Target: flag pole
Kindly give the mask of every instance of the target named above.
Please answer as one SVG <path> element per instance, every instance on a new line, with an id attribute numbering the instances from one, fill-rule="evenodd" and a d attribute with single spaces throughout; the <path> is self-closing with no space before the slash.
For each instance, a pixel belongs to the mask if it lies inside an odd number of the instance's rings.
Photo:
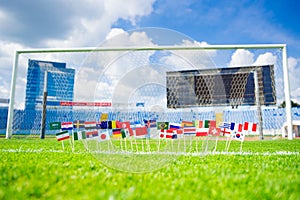
<path id="1" fill-rule="evenodd" d="M 226 152 L 228 152 L 232 139 L 230 137 L 229 141 Z"/>
<path id="2" fill-rule="evenodd" d="M 217 147 L 218 143 L 218 135 L 216 138 L 216 142 L 215 147 L 213 151 L 214 152 L 216 152 Z"/>
<path id="3" fill-rule="evenodd" d="M 132 139 L 133 141 L 132 137 L 132 135 L 130 139 L 131 149 L 133 153 L 133 144 Z"/>
<path id="4" fill-rule="evenodd" d="M 184 148 L 184 153 L 186 153 L 186 145 L 185 134 L 183 132 L 183 136 Z"/>
<path id="5" fill-rule="evenodd" d="M 143 142 L 144 138 L 142 138 L 142 152 L 144 152 L 144 140 Z"/>
<path id="6" fill-rule="evenodd" d="M 152 151 L 150 149 L 150 145 L 149 140 L 151 140 L 147 138 L 146 140 L 147 150 L 148 152 Z"/>
<path id="7" fill-rule="evenodd" d="M 199 137 L 196 136 L 196 152 L 199 153 L 198 142 L 199 144 Z"/>
<path id="8" fill-rule="evenodd" d="M 120 140 L 120 148 L 122 152 L 123 150 L 122 137 Z"/>
<path id="9" fill-rule="evenodd" d="M 72 141 L 71 142 L 72 150 L 73 154 L 75 150 L 75 143 L 74 136 L 74 132 L 72 128 Z"/>
<path id="10" fill-rule="evenodd" d="M 127 138 L 124 138 L 124 144 L 125 152 L 127 152 Z"/>
<path id="11" fill-rule="evenodd" d="M 243 141 L 241 141 L 240 150 L 241 153 L 242 151 Z"/>
<path id="12" fill-rule="evenodd" d="M 138 147 L 136 138 L 134 138 L 135 143 L 136 147 L 136 151 L 138 154 Z"/>
<path id="13" fill-rule="evenodd" d="M 64 152 L 64 141 L 62 139 L 62 148 Z"/>
<path id="14" fill-rule="evenodd" d="M 158 152 L 160 152 L 160 133 L 157 135 L 159 135 L 158 140 Z"/>

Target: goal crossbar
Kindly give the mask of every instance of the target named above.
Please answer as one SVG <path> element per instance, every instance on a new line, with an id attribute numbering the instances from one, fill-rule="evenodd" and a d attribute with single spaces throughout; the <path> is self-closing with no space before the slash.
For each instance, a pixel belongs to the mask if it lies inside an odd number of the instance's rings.
<path id="1" fill-rule="evenodd" d="M 19 55 L 24 54 L 47 53 L 69 53 L 90 52 L 129 51 L 134 51 L 167 50 L 197 50 L 201 51 L 206 50 L 225 50 L 248 49 L 282 49 L 282 63 L 284 80 L 288 80 L 284 82 L 285 97 L 286 107 L 286 115 L 287 127 L 288 139 L 293 139 L 292 130 L 292 116 L 291 112 L 290 89 L 288 73 L 287 59 L 286 44 L 235 44 L 233 45 L 210 45 L 188 46 L 145 46 L 111 47 L 95 47 L 73 48 L 57 48 L 35 49 L 30 49 L 18 50 L 15 52 L 14 63 L 12 73 L 11 89 L 9 105 L 8 110 L 8 114 L 6 132 L 6 139 L 10 139 L 12 135 L 12 127 L 14 107 L 14 103 L 17 73 L 19 57 Z"/>

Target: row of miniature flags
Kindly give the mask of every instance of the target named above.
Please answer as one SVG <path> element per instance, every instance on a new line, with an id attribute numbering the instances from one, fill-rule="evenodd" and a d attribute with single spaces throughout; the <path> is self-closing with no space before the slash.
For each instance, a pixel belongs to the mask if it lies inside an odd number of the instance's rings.
<path id="1" fill-rule="evenodd" d="M 102 121 L 98 122 L 94 121 L 90 121 L 84 122 L 86 121 L 77 120 L 79 121 L 71 122 L 54 122 L 50 123 L 50 130 L 60 130 L 60 129 L 64 131 L 67 130 L 80 129 L 82 128 L 87 130 L 90 129 L 108 129 L 125 128 L 122 126 L 129 126 L 127 127 L 133 126 L 137 127 L 142 125 L 141 123 L 137 122 L 136 122 L 133 124 L 128 121 L 124 122 L 114 121 Z M 150 124 L 149 124 L 151 128 L 154 127 Z M 147 127 L 148 129 L 148 125 L 144 125 Z M 155 128 L 156 126 L 156 121 L 155 123 Z"/>
<path id="2" fill-rule="evenodd" d="M 215 120 L 196 120 L 191 122 L 189 121 L 182 121 L 182 123 L 162 122 L 156 122 L 156 120 L 144 120 L 144 125 L 138 122 L 132 123 L 128 121 L 124 122 L 114 121 L 106 121 L 98 122 L 94 121 L 88 122 L 78 120 L 75 122 L 56 122 L 50 123 L 50 130 L 59 130 L 63 131 L 56 134 L 58 141 L 68 139 L 68 131 L 73 129 L 75 126 L 78 130 L 83 127 L 86 131 L 80 131 L 74 132 L 74 140 L 93 138 L 99 136 L 100 140 L 106 140 L 111 135 L 116 138 L 124 138 L 132 136 L 144 136 L 148 134 L 148 128 L 156 128 L 161 132 L 159 136 L 160 138 L 173 139 L 177 139 L 179 135 L 194 135 L 197 137 L 204 137 L 210 135 L 215 136 L 219 136 L 232 137 L 233 139 L 243 141 L 246 133 L 255 133 L 257 130 L 257 124 L 255 123 L 246 122 L 242 124 L 231 122 L 221 122 L 218 127 Z M 112 134 L 108 133 L 107 129 L 111 129 Z M 102 130 L 96 130 L 98 129 L 104 129 Z"/>
<path id="3" fill-rule="evenodd" d="M 245 137 L 246 133 L 256 133 L 257 129 L 257 125 L 256 123 L 252 123 L 246 122 L 243 124 L 236 123 L 232 122 L 228 123 L 229 122 L 221 122 L 218 127 L 216 124 L 216 121 L 212 120 L 207 120 L 203 121 L 198 121 L 198 123 L 195 127 L 195 122 L 194 124 L 185 122 L 185 127 L 181 128 L 180 124 L 172 124 L 171 122 L 169 126 L 165 123 L 164 127 L 168 127 L 168 128 L 161 129 L 161 132 L 160 137 L 162 138 L 177 139 L 179 134 L 188 135 L 194 135 L 197 137 L 203 137 L 211 135 L 212 136 L 219 136 L 232 137 L 232 139 L 243 141 Z"/>

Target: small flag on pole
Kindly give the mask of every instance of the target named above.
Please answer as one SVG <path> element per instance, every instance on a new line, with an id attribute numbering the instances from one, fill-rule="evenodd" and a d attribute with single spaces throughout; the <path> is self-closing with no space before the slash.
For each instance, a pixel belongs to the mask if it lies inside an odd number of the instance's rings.
<path id="1" fill-rule="evenodd" d="M 234 140 L 238 140 L 242 142 L 243 141 L 244 141 L 243 125 L 244 124 L 238 124 L 234 127 L 236 128 L 232 131 L 232 137 Z"/>
<path id="2" fill-rule="evenodd" d="M 244 122 L 243 129 L 244 130 L 247 132 L 248 132 L 252 133 L 257 131 L 257 124 L 256 123 Z"/>
<path id="3" fill-rule="evenodd" d="M 110 140 L 110 138 L 108 130 L 100 130 L 99 133 L 99 141 L 105 141 Z"/>
<path id="4" fill-rule="evenodd" d="M 121 138 L 122 136 L 121 129 L 119 128 L 115 128 L 117 129 L 112 129 L 112 132 L 113 138 Z"/>
<path id="5" fill-rule="evenodd" d="M 220 130 L 221 129 L 220 131 L 222 136 L 229 137 L 230 137 L 231 133 L 234 129 L 235 125 L 235 123 L 231 122 L 232 123 L 228 122 L 221 122 L 219 126 Z"/>
<path id="6" fill-rule="evenodd" d="M 163 130 L 161 129 L 167 130 L 169 126 L 169 122 L 157 122 L 157 129 L 159 130 Z"/>
<path id="7" fill-rule="evenodd" d="M 213 136 L 220 136 L 220 128 L 216 127 L 216 121 L 215 120 L 211 120 L 209 124 L 209 134 Z"/>
<path id="8" fill-rule="evenodd" d="M 199 128 L 197 130 L 196 136 L 199 137 L 203 137 L 208 136 L 209 130 L 209 120 L 207 120 L 199 122 Z"/>
<path id="9" fill-rule="evenodd" d="M 143 127 L 136 127 L 135 130 L 135 136 L 143 136 L 148 134 L 148 130 L 147 130 L 146 126 L 141 126 Z"/>
<path id="10" fill-rule="evenodd" d="M 181 126 L 182 127 L 194 127 L 194 123 L 190 121 L 182 121 Z"/>
<path id="11" fill-rule="evenodd" d="M 96 130 L 94 131 L 87 131 L 86 134 L 86 139 L 94 139 L 99 136 L 98 133 L 98 131 Z"/>
<path id="12" fill-rule="evenodd" d="M 62 122 L 61 125 L 61 129 L 62 131 L 67 130 L 72 130 L 73 128 L 73 122 Z"/>
<path id="13" fill-rule="evenodd" d="M 90 121 L 88 122 L 84 122 L 84 128 L 87 130 L 96 129 L 97 128 L 96 123 L 97 125 L 96 121 Z"/>
<path id="14" fill-rule="evenodd" d="M 85 126 L 84 125 L 84 121 L 82 120 L 76 120 L 75 122 L 74 120 L 73 127 L 76 128 L 84 128 Z"/>
<path id="15" fill-rule="evenodd" d="M 74 140 L 81 140 L 86 139 L 86 132 L 84 131 L 77 131 L 79 132 L 74 132 Z"/>
<path id="16" fill-rule="evenodd" d="M 180 129 L 181 128 L 181 124 L 177 123 L 170 123 L 169 125 L 169 129 Z"/>
<path id="17" fill-rule="evenodd" d="M 195 135 L 196 133 L 197 132 L 195 127 L 184 127 L 183 130 L 184 135 Z"/>
<path id="18" fill-rule="evenodd" d="M 58 141 L 62 141 L 70 138 L 70 135 L 68 131 L 67 130 L 65 131 L 61 131 L 63 132 L 56 133 L 56 137 Z"/>
<path id="19" fill-rule="evenodd" d="M 50 130 L 60 130 L 61 128 L 61 122 L 51 122 L 50 125 Z"/>

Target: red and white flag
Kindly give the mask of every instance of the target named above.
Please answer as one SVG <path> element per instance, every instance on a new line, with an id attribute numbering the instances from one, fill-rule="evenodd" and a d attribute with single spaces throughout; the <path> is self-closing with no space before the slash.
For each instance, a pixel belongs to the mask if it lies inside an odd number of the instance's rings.
<path id="1" fill-rule="evenodd" d="M 244 124 L 243 128 L 246 133 L 256 133 L 257 129 L 257 124 L 255 123 L 248 122 L 244 122 Z"/>
<path id="2" fill-rule="evenodd" d="M 199 121 L 199 125 L 197 126 L 200 128 L 197 128 L 196 137 L 203 137 L 208 136 L 209 132 L 210 122 L 209 120 L 204 120 L 206 121 Z"/>
<path id="3" fill-rule="evenodd" d="M 99 133 L 99 139 L 98 137 L 99 141 L 105 141 L 110 140 L 110 136 L 108 130 L 100 130 Z"/>
<path id="4" fill-rule="evenodd" d="M 73 122 L 62 122 L 61 125 L 61 129 L 62 131 L 67 130 L 72 130 L 73 128 Z"/>
<path id="5" fill-rule="evenodd" d="M 208 130 L 209 135 L 214 136 L 220 136 L 220 130 L 221 132 L 220 128 L 216 127 L 216 122 L 215 120 L 211 120 L 209 124 L 209 132 Z"/>
<path id="6" fill-rule="evenodd" d="M 86 121 L 85 123 L 84 121 L 84 126 L 86 130 L 95 129 L 97 128 L 97 124 L 96 126 L 97 122 L 95 121 Z"/>
<path id="7" fill-rule="evenodd" d="M 61 131 L 63 132 L 56 133 L 56 137 L 58 141 L 62 141 L 70 138 L 70 135 L 68 131 L 67 130 L 65 131 Z"/>
<path id="8" fill-rule="evenodd" d="M 148 130 L 146 126 L 142 126 L 140 127 L 136 127 L 135 130 L 135 136 L 144 136 L 148 134 Z"/>

